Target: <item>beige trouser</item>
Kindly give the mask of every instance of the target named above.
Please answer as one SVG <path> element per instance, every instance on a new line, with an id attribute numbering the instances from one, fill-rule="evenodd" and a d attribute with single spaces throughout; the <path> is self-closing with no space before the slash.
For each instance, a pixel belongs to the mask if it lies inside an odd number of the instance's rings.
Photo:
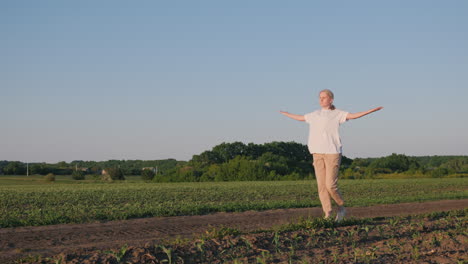
<path id="1" fill-rule="evenodd" d="M 318 188 L 319 198 L 321 202 L 323 210 L 326 216 L 330 215 L 332 211 L 332 206 L 330 196 L 331 196 L 338 206 L 344 206 L 344 201 L 340 192 L 337 185 L 339 169 L 341 161 L 341 154 L 321 154 L 313 153 L 313 164 L 316 176 Z"/>

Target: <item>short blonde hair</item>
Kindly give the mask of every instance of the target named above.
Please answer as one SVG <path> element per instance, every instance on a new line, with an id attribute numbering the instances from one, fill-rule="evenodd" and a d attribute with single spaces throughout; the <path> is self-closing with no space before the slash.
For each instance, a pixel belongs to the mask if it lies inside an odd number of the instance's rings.
<path id="1" fill-rule="evenodd" d="M 325 90 L 320 91 L 320 93 L 318 94 L 325 93 L 332 99 L 334 99 L 334 95 L 332 91 L 328 89 L 323 89 Z M 337 108 L 332 104 L 330 107 L 331 110 L 335 110 Z"/>

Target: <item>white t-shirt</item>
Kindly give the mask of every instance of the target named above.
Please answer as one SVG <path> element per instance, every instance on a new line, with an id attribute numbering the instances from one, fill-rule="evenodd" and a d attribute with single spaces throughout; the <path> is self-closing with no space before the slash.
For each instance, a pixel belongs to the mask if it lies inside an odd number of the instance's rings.
<path id="1" fill-rule="evenodd" d="M 306 121 L 310 126 L 309 131 L 308 148 L 310 153 L 331 154 L 342 153 L 342 146 L 339 134 L 339 126 L 346 121 L 347 112 L 337 109 L 334 110 L 318 110 L 304 115 Z"/>

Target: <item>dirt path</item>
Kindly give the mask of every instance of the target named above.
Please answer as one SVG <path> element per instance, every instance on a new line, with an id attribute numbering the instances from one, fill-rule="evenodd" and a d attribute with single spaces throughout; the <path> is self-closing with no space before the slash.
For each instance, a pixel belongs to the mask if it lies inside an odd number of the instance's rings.
<path id="1" fill-rule="evenodd" d="M 250 211 L 239 213 L 218 213 L 200 216 L 157 217 L 85 224 L 67 224 L 33 227 L 6 228 L 0 229 L 0 263 L 31 255 L 51 256 L 63 252 L 71 252 L 79 250 L 104 250 L 112 248 L 119 248 L 125 244 L 136 246 L 143 246 L 146 242 L 156 244 L 166 239 L 172 239 L 178 237 L 189 238 L 195 234 L 202 233 L 211 227 L 223 225 L 236 228 L 245 231 L 268 228 L 276 225 L 285 224 L 300 217 L 321 217 L 321 208 L 301 208 L 299 209 L 282 209 L 262 211 Z M 348 217 L 383 217 L 407 215 L 468 208 L 468 199 L 461 200 L 448 200 L 419 203 L 409 203 L 348 208 Z"/>

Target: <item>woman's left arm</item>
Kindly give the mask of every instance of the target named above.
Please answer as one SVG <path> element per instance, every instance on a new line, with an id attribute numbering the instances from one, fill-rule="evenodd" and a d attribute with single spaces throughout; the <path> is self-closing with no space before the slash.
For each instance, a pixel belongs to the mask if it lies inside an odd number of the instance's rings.
<path id="1" fill-rule="evenodd" d="M 376 111 L 383 109 L 383 107 L 378 107 L 367 111 L 355 113 L 348 113 L 346 117 L 347 120 L 360 118 L 361 117 Z"/>

